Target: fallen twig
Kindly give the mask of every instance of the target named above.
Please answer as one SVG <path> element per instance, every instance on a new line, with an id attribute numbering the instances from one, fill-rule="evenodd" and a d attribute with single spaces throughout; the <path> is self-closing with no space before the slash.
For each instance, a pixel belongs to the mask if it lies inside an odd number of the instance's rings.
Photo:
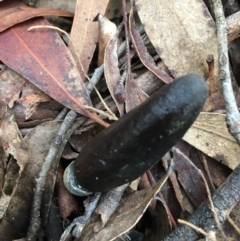
<path id="1" fill-rule="evenodd" d="M 223 8 L 221 0 L 211 0 L 215 16 L 217 28 L 218 43 L 219 67 L 219 77 L 223 87 L 223 92 L 225 101 L 227 116 L 226 120 L 229 128 L 229 131 L 237 141 L 240 145 L 240 116 L 233 91 L 231 81 L 229 63 L 228 50 L 227 29 L 226 20 L 224 16 Z"/>
<path id="2" fill-rule="evenodd" d="M 47 177 L 52 165 L 55 161 L 59 161 L 62 151 L 67 141 L 70 136 L 69 131 L 69 129 L 73 123 L 77 115 L 75 111 L 70 111 L 65 118 L 64 121 L 61 126 L 55 139 L 50 148 L 43 165 L 38 178 L 36 181 L 36 187 L 34 195 L 31 213 L 30 223 L 28 229 L 26 240 L 31 241 L 36 240 L 36 234 L 41 224 L 40 211 L 41 204 L 44 190 L 44 188 Z"/>

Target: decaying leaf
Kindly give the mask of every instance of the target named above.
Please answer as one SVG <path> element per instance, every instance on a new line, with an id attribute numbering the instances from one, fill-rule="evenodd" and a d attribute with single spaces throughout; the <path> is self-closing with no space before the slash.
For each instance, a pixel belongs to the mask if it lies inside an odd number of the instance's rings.
<path id="1" fill-rule="evenodd" d="M 212 54 L 216 60 L 218 59 L 217 50 L 217 40 L 215 24 L 208 10 L 202 1 L 194 0 L 177 1 L 173 0 L 156 0 L 152 1 L 136 0 L 136 9 L 147 34 L 151 42 L 154 46 L 157 52 L 167 66 L 173 76 L 178 77 L 192 72 L 201 74 L 207 77 L 208 69 L 205 61 L 208 55 Z M 215 68 L 215 76 L 218 72 L 217 66 Z"/>
<path id="2" fill-rule="evenodd" d="M 133 15 L 133 9 L 131 9 L 130 14 L 129 25 L 129 29 L 132 41 L 133 41 L 134 47 L 142 63 L 153 73 L 161 80 L 166 83 L 169 83 L 173 81 L 172 77 L 165 72 L 165 71 L 158 67 L 156 65 L 153 58 L 152 57 L 148 52 L 147 49 L 144 44 L 139 33 L 138 33 Z"/>
<path id="3" fill-rule="evenodd" d="M 70 47 L 75 54 L 78 59 L 83 67 L 84 72 L 87 73 L 89 68 L 89 65 L 92 59 L 93 53 L 94 53 L 98 36 L 98 23 L 94 20 L 99 13 L 104 14 L 109 0 L 104 0 L 100 1 L 96 0 L 88 0 L 90 1 L 82 0 L 77 0 L 74 19 L 72 28 L 71 33 L 71 39 L 73 44 L 70 43 Z M 85 74 L 79 69 L 82 79 L 85 79 Z"/>
<path id="4" fill-rule="evenodd" d="M 5 67 L 0 73 L 0 118 L 7 109 L 7 105 L 11 108 L 16 100 L 19 99 L 19 95 L 22 88 L 27 80 L 23 78 L 23 77 L 7 67 Z"/>
<path id="5" fill-rule="evenodd" d="M 126 195 L 121 201 L 117 209 L 111 216 L 106 225 L 104 229 L 100 230 L 98 233 L 94 233 L 94 227 L 96 223 L 90 223 L 87 227 L 83 229 L 81 236 L 76 240 L 81 241 L 106 241 L 106 240 L 110 241 L 121 235 L 129 230 L 137 223 L 156 194 L 161 188 L 167 179 L 170 173 L 168 171 L 168 174 L 157 182 L 157 184 L 147 189 L 135 192 L 131 194 Z"/>
<path id="6" fill-rule="evenodd" d="M 51 100 L 51 98 L 35 86 L 30 82 L 27 82 L 23 88 L 21 92 L 21 96 L 18 100 L 17 102 L 22 104 L 25 108 L 24 110 L 25 118 L 26 119 L 30 118 L 31 116 L 35 111 L 39 103 L 46 102 L 50 100 Z"/>
<path id="7" fill-rule="evenodd" d="M 37 30 L 28 32 L 28 28 L 35 25 L 45 25 L 49 23 L 43 19 L 38 19 L 36 20 L 31 20 L 13 27 L 0 34 L 0 59 L 7 65 L 22 75 L 36 85 L 36 86 L 55 99 L 67 105 L 74 103 L 72 107 L 80 108 L 76 106 L 83 104 L 91 106 L 91 102 L 87 94 L 84 86 L 78 73 L 73 60 L 68 50 L 56 32 L 51 30 Z M 16 58 L 16 54 L 23 57 Z M 56 61 L 56 58 L 61 59 L 61 61 Z M 11 49 L 11 51 L 6 51 L 6 49 Z M 48 42 L 45 41 L 46 38 Z"/>
<path id="8" fill-rule="evenodd" d="M 13 111 L 9 109 L 3 116 L 0 123 L 0 150 L 2 151 L 1 156 L 2 157 L 1 162 L 1 174 L 0 178 L 2 182 L 4 180 L 2 188 L 0 195 L 0 219 L 2 218 L 8 207 L 10 201 L 15 192 L 20 176 L 26 165 L 30 159 L 28 148 L 25 142 L 22 137 L 15 121 Z"/>
<path id="9" fill-rule="evenodd" d="M 177 173 L 177 175 L 178 179 L 186 193 L 188 197 L 191 201 L 195 208 L 199 207 L 202 203 L 206 200 L 207 196 L 206 188 L 201 176 L 200 176 L 196 166 L 191 162 L 189 158 L 182 153 L 179 149 L 175 148 L 173 148 L 174 169 Z M 171 184 L 174 186 L 174 183 Z M 186 210 L 186 208 L 183 209 Z"/>
<path id="10" fill-rule="evenodd" d="M 100 13 L 98 17 L 99 27 L 99 45 L 98 62 L 98 66 L 102 65 L 104 61 L 104 55 L 106 47 L 109 41 L 114 35 L 117 31 L 117 29 L 116 25 L 101 14 Z"/>
<path id="11" fill-rule="evenodd" d="M 12 0 L 10 1 L 3 1 L 0 5 L 0 33 L 10 27 L 14 26 L 14 25 L 25 21 L 35 17 L 53 15 L 58 16 L 73 17 L 73 13 L 68 12 L 57 9 L 35 8 L 28 6 L 21 2 L 16 0 Z"/>
<path id="12" fill-rule="evenodd" d="M 61 105 L 57 102 L 53 100 L 51 100 L 51 101 L 43 103 L 37 106 L 35 111 L 26 121 L 26 114 L 31 113 L 27 110 L 28 106 L 24 107 L 24 106 L 17 102 L 14 104 L 13 109 L 15 113 L 16 122 L 21 130 L 22 132 L 26 134 L 26 132 L 22 130 L 23 127 L 26 131 L 28 130 L 24 128 L 31 128 L 35 127 L 40 124 L 47 121 L 50 121 L 56 118 L 59 113 L 60 112 L 58 111 L 62 109 L 62 105 Z"/>
<path id="13" fill-rule="evenodd" d="M 49 122 L 39 125 L 30 132 L 24 139 L 29 149 L 31 157 L 19 180 L 19 182 L 14 195 L 12 198 L 7 211 L 7 215 L 3 217 L 1 221 L 0 230 L 0 240 L 11 240 L 21 238 L 25 236 L 27 229 L 31 210 L 31 206 L 33 194 L 34 186 L 34 181 L 38 174 L 42 166 L 42 164 L 49 149 L 49 145 L 53 141 L 60 126 L 60 122 L 53 121 L 55 122 Z"/>
<path id="14" fill-rule="evenodd" d="M 1 120 L 0 127 L 1 132 L 0 133 L 1 135 L 0 142 L 7 156 L 10 155 L 16 160 L 20 168 L 20 173 L 22 172 L 29 159 L 28 149 L 26 144 L 24 140 L 23 140 L 15 120 L 13 111 L 9 109 L 4 115 Z"/>
<path id="15" fill-rule="evenodd" d="M 223 114 L 211 113 L 207 113 L 202 112 L 192 126 L 188 131 L 183 138 L 186 141 L 190 144 L 203 152 L 207 155 L 224 164 L 233 169 L 239 164 L 240 149 L 238 144 L 228 131 L 225 120 L 226 116 Z"/>
<path id="16" fill-rule="evenodd" d="M 139 93 L 138 89 L 137 84 L 132 75 L 131 75 L 127 81 L 126 84 L 125 88 L 126 96 L 126 102 L 125 100 L 126 108 L 126 112 L 128 112 L 132 109 L 139 105 L 141 102 L 139 95 Z"/>
<path id="17" fill-rule="evenodd" d="M 120 75 L 120 71 L 118 65 L 117 45 L 118 39 L 118 31 L 117 31 L 108 43 L 105 50 L 104 61 L 104 73 L 107 85 L 112 97 L 114 100 L 118 108 L 121 117 L 123 115 L 124 111 L 124 105 L 123 103 L 119 103 L 116 98 L 114 92 L 114 90 L 117 86 L 121 77 Z"/>
<path id="18" fill-rule="evenodd" d="M 37 18 L 17 25 L 7 30 L 0 34 L 0 60 L 2 61 L 8 66 L 29 80 L 40 89 L 53 98 L 69 108 L 89 117 L 104 125 L 107 124 L 84 107 L 86 105 L 91 107 L 91 101 L 88 95 L 82 80 L 77 69 L 76 64 L 70 52 L 56 32 L 48 29 L 38 30 L 28 32 L 29 27 L 36 25 L 48 25 L 48 21 L 41 18 Z M 56 61 L 56 59 L 60 59 L 62 61 Z"/>

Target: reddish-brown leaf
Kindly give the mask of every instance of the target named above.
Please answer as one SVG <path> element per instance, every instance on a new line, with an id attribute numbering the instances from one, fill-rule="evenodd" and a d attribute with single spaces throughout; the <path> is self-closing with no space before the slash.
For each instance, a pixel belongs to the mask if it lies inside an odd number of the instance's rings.
<path id="1" fill-rule="evenodd" d="M 153 73 L 164 82 L 167 83 L 169 83 L 173 81 L 173 79 L 163 70 L 159 67 L 157 67 L 152 56 L 148 53 L 147 49 L 144 44 L 139 33 L 138 33 L 133 15 L 133 10 L 131 10 L 130 14 L 129 29 L 131 37 L 132 40 L 137 53 L 142 63 Z"/>
<path id="2" fill-rule="evenodd" d="M 182 153 L 179 149 L 175 148 L 173 150 L 174 161 L 175 165 L 174 164 L 174 169 L 178 174 L 178 179 L 186 193 L 195 207 L 199 207 L 206 199 L 207 195 L 206 190 L 206 188 L 202 179 L 202 178 L 199 173 L 196 166 L 191 162 L 189 158 Z"/>
<path id="3" fill-rule="evenodd" d="M 27 6 L 23 3 L 19 1 L 15 0 L 11 1 L 4 1 L 0 3 L 0 32 L 1 32 L 14 25 L 25 21 L 35 17 L 52 15 L 68 17 L 73 17 L 73 13 L 67 12 L 69 11 L 64 11 L 57 9 L 35 8 Z"/>
<path id="4" fill-rule="evenodd" d="M 86 91 L 85 87 L 77 69 L 76 64 L 69 50 L 55 31 L 46 29 L 39 29 L 28 32 L 28 28 L 34 25 L 45 25 L 50 24 L 42 18 L 29 20 L 5 31 L 0 34 L 0 60 L 8 66 L 26 78 L 47 94 L 62 104 L 96 121 L 104 126 L 107 126 L 105 122 L 89 111 L 85 109 L 84 105 L 92 106 L 91 101 Z"/>

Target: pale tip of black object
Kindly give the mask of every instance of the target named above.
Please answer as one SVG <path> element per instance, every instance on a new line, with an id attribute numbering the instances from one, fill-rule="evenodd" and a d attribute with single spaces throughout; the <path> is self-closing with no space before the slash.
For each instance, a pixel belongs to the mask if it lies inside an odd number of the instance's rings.
<path id="1" fill-rule="evenodd" d="M 75 195 L 80 196 L 86 196 L 91 194 L 93 193 L 86 190 L 80 185 L 79 184 L 76 180 L 72 169 L 74 168 L 72 164 L 74 163 L 72 162 L 66 169 L 64 173 L 64 177 L 63 178 L 64 184 L 69 191 L 70 192 Z"/>

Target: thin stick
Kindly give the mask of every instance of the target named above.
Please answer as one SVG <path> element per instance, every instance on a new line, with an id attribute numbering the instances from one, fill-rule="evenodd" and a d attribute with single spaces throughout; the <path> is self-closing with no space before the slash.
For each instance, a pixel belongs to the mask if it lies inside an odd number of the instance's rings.
<path id="1" fill-rule="evenodd" d="M 212 0 L 211 2 L 212 4 L 217 26 L 218 45 L 219 63 L 219 77 L 223 87 L 223 93 L 225 101 L 227 117 L 227 124 L 229 127 L 229 131 L 240 145 L 240 116 L 233 91 L 231 81 L 229 63 L 228 50 L 227 29 L 226 20 L 224 16 L 223 8 L 221 0 Z"/>
<path id="2" fill-rule="evenodd" d="M 30 222 L 27 233 L 26 240 L 31 241 L 36 240 L 36 234 L 41 224 L 40 213 L 40 209 L 45 185 L 47 177 L 53 163 L 53 162 L 57 161 L 58 162 L 60 158 L 61 149 L 65 146 L 67 139 L 66 137 L 68 133 L 69 129 L 72 125 L 77 115 L 75 111 L 70 111 L 65 118 L 64 121 L 59 129 L 54 141 L 51 145 L 40 172 L 36 183 L 36 187 L 33 199 L 33 204 L 32 206 Z"/>
<path id="3" fill-rule="evenodd" d="M 36 29 L 45 28 L 49 29 L 53 29 L 63 33 L 64 34 L 69 38 L 67 39 L 70 39 L 70 35 L 65 31 L 57 27 L 49 25 L 36 25 L 34 26 L 30 26 L 32 27 L 28 28 L 28 32 L 29 31 Z"/>
<path id="4" fill-rule="evenodd" d="M 106 110 L 110 113 L 112 121 L 113 120 L 118 120 L 118 118 L 116 116 L 107 105 L 103 99 L 101 95 L 95 86 L 92 82 L 90 78 L 86 75 L 86 77 L 88 80 L 92 85 L 97 94 L 104 106 Z"/>
<path id="5" fill-rule="evenodd" d="M 201 170 L 200 169 L 196 169 L 204 182 L 207 192 L 207 194 L 211 208 L 212 213 L 215 221 L 220 232 L 224 240 L 227 241 L 227 239 L 222 227 L 222 225 L 221 225 L 216 211 L 213 203 L 210 191 L 206 180 Z"/>
<path id="6" fill-rule="evenodd" d="M 132 81 L 131 62 L 131 58 L 129 42 L 130 42 L 129 32 L 129 28 L 128 24 L 129 24 L 127 16 L 126 4 L 126 0 L 122 0 L 123 19 L 125 33 L 126 45 L 126 50 L 127 68 L 126 83 L 131 83 L 129 82 Z M 116 91 L 118 88 L 118 91 L 122 89 L 123 89 L 123 85 L 120 81 L 118 85 L 116 88 Z M 124 102 L 126 98 L 125 90 L 124 89 L 122 96 L 121 95 L 123 103 Z"/>
<path id="7" fill-rule="evenodd" d="M 126 4 L 126 0 L 122 0 L 123 17 L 124 26 L 125 32 L 126 46 L 126 50 L 127 66 L 127 79 L 129 79 L 131 75 L 131 62 L 130 51 L 129 40 L 130 42 L 129 33 L 128 22 L 127 15 Z"/>
<path id="8" fill-rule="evenodd" d="M 203 229 L 196 226 L 195 225 L 184 220 L 178 219 L 178 221 L 180 224 L 184 224 L 190 227 L 203 235 L 209 239 L 213 241 L 217 241 L 216 238 L 215 238 L 211 236 L 203 230 Z"/>
<path id="9" fill-rule="evenodd" d="M 93 111 L 102 115 L 106 116 L 107 117 L 111 120 L 115 120 L 115 121 L 119 119 L 114 115 L 115 116 L 110 115 L 103 111 L 90 106 L 84 105 L 85 108 Z"/>
<path id="10" fill-rule="evenodd" d="M 239 228 L 234 222 L 230 216 L 229 217 L 228 215 L 227 220 L 229 223 L 234 229 L 237 233 L 239 236 L 240 234 L 240 229 Z"/>
<path id="11" fill-rule="evenodd" d="M 78 217 L 72 221 L 72 223 L 66 228 L 61 237 L 60 241 L 70 240 L 71 236 L 72 229 L 75 237 L 80 237 L 81 233 L 81 232 L 86 225 L 90 222 L 90 218 L 92 214 L 95 209 L 96 208 L 101 196 L 101 193 L 95 193 L 93 197 L 90 200 L 86 208 L 85 213 L 83 216 Z"/>

